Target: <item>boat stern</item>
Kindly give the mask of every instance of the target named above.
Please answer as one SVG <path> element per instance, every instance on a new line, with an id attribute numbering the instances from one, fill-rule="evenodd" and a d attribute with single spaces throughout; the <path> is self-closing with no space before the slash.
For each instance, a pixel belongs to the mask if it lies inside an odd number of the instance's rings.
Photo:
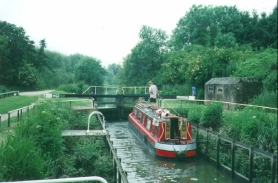
<path id="1" fill-rule="evenodd" d="M 166 142 L 156 142 L 155 145 L 155 154 L 160 157 L 177 158 L 187 158 L 192 157 L 196 155 L 196 141 L 194 140 L 190 141 L 179 142 L 175 141 L 171 142 L 172 141 Z"/>

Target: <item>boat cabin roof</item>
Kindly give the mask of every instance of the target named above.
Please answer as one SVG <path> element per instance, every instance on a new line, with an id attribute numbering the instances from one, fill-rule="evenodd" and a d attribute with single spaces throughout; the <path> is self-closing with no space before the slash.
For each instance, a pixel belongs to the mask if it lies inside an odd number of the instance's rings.
<path id="1" fill-rule="evenodd" d="M 158 115 L 157 110 L 161 109 L 162 108 L 153 107 L 150 103 L 146 102 L 138 102 L 137 104 L 136 102 L 135 108 L 136 108 L 140 111 L 152 118 L 154 118 L 162 120 Z M 172 114 L 167 110 L 166 110 L 168 114 L 168 116 L 166 117 L 164 117 L 164 119 L 175 118 L 177 118 L 177 116 Z M 165 110 L 164 108 L 163 110 Z"/>

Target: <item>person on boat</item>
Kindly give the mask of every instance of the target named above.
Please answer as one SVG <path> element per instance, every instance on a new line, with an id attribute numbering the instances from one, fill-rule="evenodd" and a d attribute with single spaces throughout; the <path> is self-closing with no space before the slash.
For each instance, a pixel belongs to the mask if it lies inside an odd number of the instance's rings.
<path id="1" fill-rule="evenodd" d="M 156 98 L 158 90 L 156 86 L 156 85 L 153 84 L 152 81 L 149 81 L 149 88 L 150 98 L 150 102 L 152 106 L 157 107 L 156 102 Z"/>

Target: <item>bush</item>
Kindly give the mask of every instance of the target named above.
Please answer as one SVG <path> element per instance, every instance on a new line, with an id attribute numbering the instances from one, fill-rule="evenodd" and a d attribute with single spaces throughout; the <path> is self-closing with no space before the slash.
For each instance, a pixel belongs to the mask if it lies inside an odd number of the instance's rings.
<path id="1" fill-rule="evenodd" d="M 174 114 L 178 113 L 176 114 L 179 115 L 183 117 L 188 118 L 189 108 L 176 108 L 174 109 L 170 109 L 170 112 Z"/>
<path id="2" fill-rule="evenodd" d="M 166 95 L 182 95 L 187 96 L 191 95 L 191 85 L 187 84 L 182 84 L 184 85 L 163 85 L 161 89 L 159 87 L 158 89 L 161 93 L 159 94 Z"/>
<path id="3" fill-rule="evenodd" d="M 222 103 L 211 103 L 204 109 L 203 114 L 201 118 L 201 125 L 207 128 L 211 128 L 215 129 L 220 127 L 221 120 L 223 108 L 222 110 Z"/>
<path id="4" fill-rule="evenodd" d="M 199 124 L 200 122 L 201 115 L 204 108 L 203 106 L 199 105 L 191 105 L 188 113 L 188 119 L 193 123 Z"/>
<path id="5" fill-rule="evenodd" d="M 65 85 L 60 85 L 58 88 L 58 90 L 60 90 L 70 93 L 78 93 L 78 89 L 79 90 L 77 85 L 75 84 L 67 84 Z"/>
<path id="6" fill-rule="evenodd" d="M 45 174 L 46 174 L 48 165 L 44 159 L 40 149 L 36 147 L 36 146 L 32 140 L 25 138 L 9 136 L 6 140 L 1 143 L 0 150 L 0 180 L 3 181 L 29 180 L 36 179 L 40 179 L 44 178 Z"/>
<path id="7" fill-rule="evenodd" d="M 7 89 L 4 85 L 0 85 L 0 93 L 4 93 L 9 91 L 11 91 Z"/>
<path id="8" fill-rule="evenodd" d="M 35 142 L 36 146 L 40 148 L 43 154 L 47 154 L 55 160 L 63 151 L 63 137 L 61 136 L 62 132 L 66 125 L 68 125 L 68 121 L 72 118 L 70 111 L 72 111 L 69 106 L 59 102 L 43 101 L 43 102 L 35 106 L 34 113 L 28 122 L 24 122 L 19 124 L 15 130 L 17 135 L 23 137 L 30 138 Z"/>
<path id="9" fill-rule="evenodd" d="M 275 91 L 269 91 L 265 90 L 259 95 L 254 97 L 250 102 L 250 104 L 262 106 L 266 106 L 274 108 L 277 108 L 277 90 Z"/>

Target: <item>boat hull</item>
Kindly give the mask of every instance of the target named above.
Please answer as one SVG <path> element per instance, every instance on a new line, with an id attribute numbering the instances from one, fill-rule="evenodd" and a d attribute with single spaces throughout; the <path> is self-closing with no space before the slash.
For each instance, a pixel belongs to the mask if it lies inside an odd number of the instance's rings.
<path id="1" fill-rule="evenodd" d="M 138 139 L 149 149 L 151 153 L 158 157 L 169 158 L 183 158 L 181 159 L 193 157 L 196 155 L 196 142 L 195 140 L 187 141 L 182 143 L 178 141 L 158 142 L 158 140 L 150 134 L 145 132 L 147 131 L 143 129 L 145 128 L 144 127 L 140 127 L 140 124 L 131 116 L 129 116 L 129 127 L 133 132 Z"/>

